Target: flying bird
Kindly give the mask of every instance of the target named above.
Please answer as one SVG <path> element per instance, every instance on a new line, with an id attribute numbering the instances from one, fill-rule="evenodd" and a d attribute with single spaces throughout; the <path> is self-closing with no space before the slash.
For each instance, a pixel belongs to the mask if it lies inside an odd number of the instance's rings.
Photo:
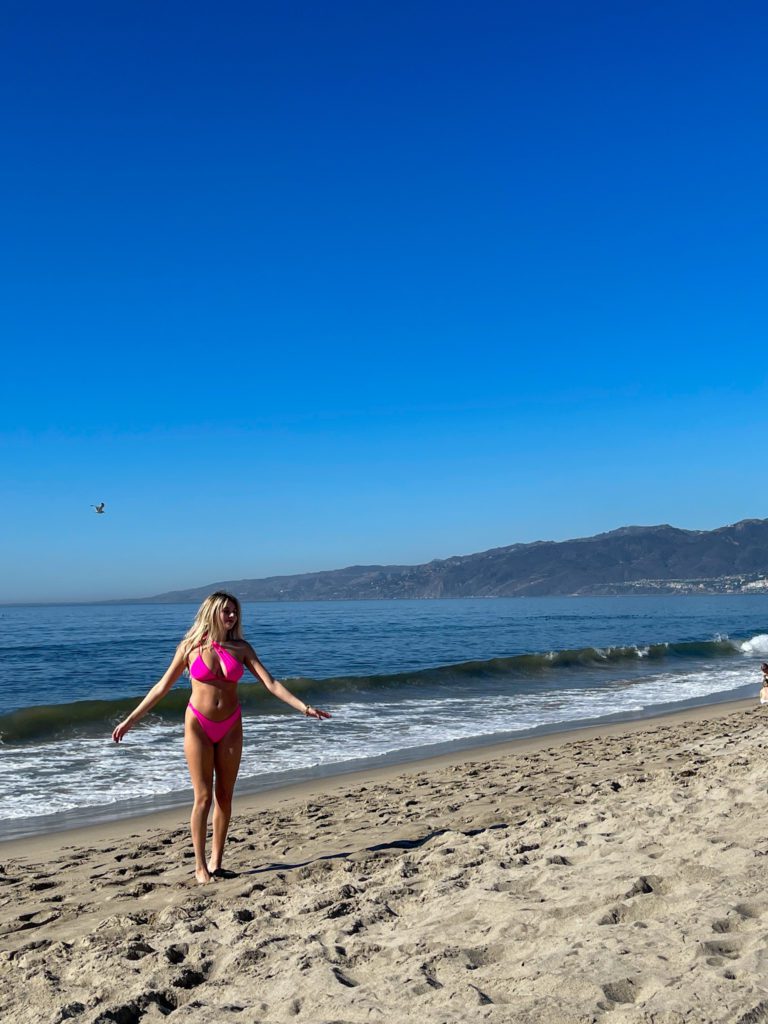
<path id="1" fill-rule="evenodd" d="M 90 505 L 94 509 L 97 514 L 104 514 L 105 510 L 105 502 L 102 502 L 97 505 Z"/>

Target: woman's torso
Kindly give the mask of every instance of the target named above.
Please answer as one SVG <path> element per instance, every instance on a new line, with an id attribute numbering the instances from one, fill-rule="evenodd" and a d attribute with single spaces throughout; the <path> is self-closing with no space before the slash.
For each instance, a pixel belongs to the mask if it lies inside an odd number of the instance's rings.
<path id="1" fill-rule="evenodd" d="M 228 641 L 223 644 L 206 644 L 190 652 L 187 661 L 192 688 L 191 702 L 201 714 L 214 720 L 222 720 L 235 711 L 238 705 L 237 684 L 243 673 L 243 641 Z"/>

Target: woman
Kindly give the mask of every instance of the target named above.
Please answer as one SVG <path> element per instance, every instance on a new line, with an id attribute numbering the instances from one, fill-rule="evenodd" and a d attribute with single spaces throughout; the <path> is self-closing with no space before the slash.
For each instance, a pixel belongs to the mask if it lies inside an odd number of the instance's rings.
<path id="1" fill-rule="evenodd" d="M 763 676 L 762 686 L 759 692 L 759 701 L 761 705 L 768 704 L 768 663 L 761 663 L 761 669 Z"/>
<path id="2" fill-rule="evenodd" d="M 241 607 L 236 598 L 224 592 L 215 592 L 202 603 L 192 626 L 180 643 L 166 672 L 131 714 L 114 729 L 111 737 L 118 744 L 130 729 L 165 696 L 186 669 L 191 679 L 192 695 L 185 714 L 185 752 L 194 791 L 194 801 L 190 824 L 195 856 L 195 877 L 199 884 L 209 883 L 221 870 L 223 851 L 231 816 L 231 801 L 240 763 L 243 739 L 241 713 L 236 686 L 246 666 L 272 694 L 305 715 L 319 720 L 331 718 L 330 714 L 303 703 L 270 675 L 241 633 Z M 213 796 L 214 800 L 212 852 L 210 862 L 205 857 L 207 822 Z"/>

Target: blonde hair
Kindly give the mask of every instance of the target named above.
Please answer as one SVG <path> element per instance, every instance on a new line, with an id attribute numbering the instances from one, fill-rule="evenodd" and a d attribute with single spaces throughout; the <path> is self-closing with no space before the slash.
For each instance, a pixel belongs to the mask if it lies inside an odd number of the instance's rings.
<path id="1" fill-rule="evenodd" d="M 230 594 L 222 591 L 217 591 L 210 595 L 202 602 L 192 625 L 183 638 L 180 645 L 186 656 L 206 642 L 221 642 L 243 639 L 241 628 L 241 606 L 237 598 Z M 219 613 L 228 602 L 234 603 L 237 613 L 237 620 L 234 626 L 226 632 L 222 626 Z"/>

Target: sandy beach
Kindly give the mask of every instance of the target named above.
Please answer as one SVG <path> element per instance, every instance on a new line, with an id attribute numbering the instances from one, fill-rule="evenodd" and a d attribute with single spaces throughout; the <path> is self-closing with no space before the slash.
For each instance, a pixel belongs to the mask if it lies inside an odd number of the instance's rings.
<path id="1" fill-rule="evenodd" d="M 226 864 L 228 876 L 205 888 L 191 885 L 191 852 L 184 811 L 0 844 L 0 1019 L 22 1024 L 176 1022 L 267 1022 L 470 1021 L 647 1024 L 768 1021 L 768 902 L 763 879 L 768 849 L 768 796 L 765 778 L 767 710 L 743 703 L 695 709 L 663 718 L 581 730 L 244 798 L 236 804 Z"/>

